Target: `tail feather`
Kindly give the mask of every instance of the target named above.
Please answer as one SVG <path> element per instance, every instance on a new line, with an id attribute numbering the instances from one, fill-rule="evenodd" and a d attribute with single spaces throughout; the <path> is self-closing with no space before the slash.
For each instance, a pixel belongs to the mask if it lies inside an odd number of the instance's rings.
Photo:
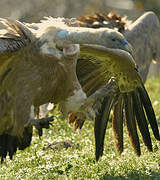
<path id="1" fill-rule="evenodd" d="M 113 114 L 112 125 L 114 135 L 116 142 L 115 140 L 116 146 L 116 148 L 119 154 L 121 154 L 123 151 L 123 98 L 121 93 L 118 98 L 117 102 L 114 106 Z"/>
<path id="2" fill-rule="evenodd" d="M 139 139 L 137 132 L 136 122 L 133 109 L 133 100 L 131 95 L 131 91 L 130 93 L 124 93 L 124 99 L 125 109 L 125 113 L 127 128 L 131 142 L 135 152 L 139 157 L 141 154 Z"/>
<path id="3" fill-rule="evenodd" d="M 138 93 L 139 91 L 141 101 L 144 107 L 148 120 L 152 129 L 154 135 L 157 140 L 160 140 L 160 138 L 158 126 L 156 119 L 156 118 L 151 102 L 147 92 L 145 88 L 146 87 L 141 87 L 143 88 L 138 88 Z"/>
<path id="4" fill-rule="evenodd" d="M 150 135 L 148 127 L 147 120 L 145 116 L 145 115 L 142 103 L 140 99 L 140 97 L 138 91 L 134 91 L 132 94 L 134 107 L 136 119 L 137 119 L 137 123 L 140 131 L 143 138 L 144 143 L 147 147 L 149 151 L 152 151 L 152 144 Z"/>

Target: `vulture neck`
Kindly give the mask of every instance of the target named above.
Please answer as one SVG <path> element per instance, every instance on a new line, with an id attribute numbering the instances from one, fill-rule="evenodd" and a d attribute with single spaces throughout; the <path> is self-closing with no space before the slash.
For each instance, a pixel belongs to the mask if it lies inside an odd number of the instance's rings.
<path id="1" fill-rule="evenodd" d="M 74 64 L 69 60 L 70 62 L 66 63 L 68 64 L 64 66 L 65 68 L 65 82 L 63 82 L 67 85 L 63 87 L 65 88 L 64 90 L 66 93 L 66 95 L 64 99 L 59 104 L 59 108 L 64 115 L 66 115 L 70 112 L 77 112 L 82 104 L 84 103 L 84 101 L 87 97 L 82 88 L 78 80 L 76 72 L 76 61 L 73 62 L 75 62 Z M 68 61 L 68 60 L 69 59 L 65 60 Z"/>
<path id="2" fill-rule="evenodd" d="M 73 56 L 68 56 L 61 59 L 60 60 L 55 58 L 46 56 L 42 57 L 40 55 L 38 62 L 37 59 L 37 54 L 35 57 L 34 64 L 36 65 L 36 69 L 38 69 L 38 73 L 41 77 L 40 85 L 40 89 L 37 93 L 35 98 L 34 99 L 34 105 L 38 106 L 50 102 L 52 102 L 59 105 L 61 111 L 64 115 L 72 111 L 73 112 L 77 112 L 79 108 L 83 103 L 86 98 L 86 94 L 83 91 L 77 77 L 76 70 L 77 59 L 77 55 Z"/>

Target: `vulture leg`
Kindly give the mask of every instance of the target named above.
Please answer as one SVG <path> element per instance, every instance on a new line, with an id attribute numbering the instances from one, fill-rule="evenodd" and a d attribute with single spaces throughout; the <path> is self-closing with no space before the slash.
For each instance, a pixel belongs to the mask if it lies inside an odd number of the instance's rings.
<path id="1" fill-rule="evenodd" d="M 140 131 L 143 138 L 144 143 L 147 147 L 149 151 L 152 151 L 152 144 L 150 135 L 149 131 L 146 117 L 144 111 L 143 106 L 138 92 L 137 90 L 132 93 L 134 107 L 136 119 L 137 119 L 137 123 Z"/>
<path id="2" fill-rule="evenodd" d="M 116 82 L 113 77 L 112 79 L 110 79 L 106 86 L 103 87 L 98 90 L 87 98 L 83 105 L 82 104 L 81 108 L 84 109 L 90 105 L 92 105 L 96 104 L 96 103 L 98 100 L 103 98 L 107 96 L 113 96 L 118 91 L 118 87 L 117 87 Z"/>
<path id="3" fill-rule="evenodd" d="M 123 99 L 122 94 L 120 94 L 115 105 L 114 104 L 113 115 L 112 124 L 114 136 L 116 141 L 115 144 L 116 142 L 116 148 L 119 154 L 121 154 L 123 151 Z"/>
<path id="4" fill-rule="evenodd" d="M 158 127 L 155 114 L 153 108 L 149 97 L 147 92 L 143 86 L 142 88 L 138 88 L 138 93 L 139 91 L 141 101 L 145 110 L 148 120 L 152 129 L 154 135 L 157 140 L 160 140 L 159 130 Z"/>
<path id="5" fill-rule="evenodd" d="M 131 95 L 131 92 L 127 93 L 124 93 L 124 103 L 125 113 L 127 128 L 132 145 L 136 154 L 139 156 L 141 155 L 140 146 L 139 140 L 137 132 L 136 122 L 134 114 L 134 112 L 133 99 Z"/>
<path id="6" fill-rule="evenodd" d="M 75 129 L 80 128 L 82 128 L 84 121 L 86 118 L 87 115 L 89 119 L 91 116 L 94 117 L 92 109 L 93 109 L 93 105 L 95 108 L 98 101 L 99 104 L 99 100 L 107 96 L 111 96 L 112 97 L 117 93 L 118 89 L 118 88 L 114 79 L 111 79 L 106 86 L 103 87 L 95 92 L 95 93 L 88 97 L 80 108 L 80 111 L 75 113 L 73 111 L 70 115 L 68 121 L 70 123 L 75 123 Z M 93 110 L 96 111 L 96 109 Z M 83 113 L 86 112 L 86 114 Z"/>

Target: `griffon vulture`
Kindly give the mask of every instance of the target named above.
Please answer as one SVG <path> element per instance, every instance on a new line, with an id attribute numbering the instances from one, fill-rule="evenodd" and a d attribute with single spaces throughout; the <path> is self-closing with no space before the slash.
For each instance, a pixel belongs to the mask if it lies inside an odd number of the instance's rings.
<path id="1" fill-rule="evenodd" d="M 42 133 L 42 128 L 48 128 L 52 117 L 50 118 L 35 120 L 34 117 L 34 107 L 50 102 L 54 102 L 55 104 L 59 104 L 61 111 L 65 114 L 72 112 L 76 113 L 79 112 L 79 116 L 85 117 L 92 102 L 96 101 L 96 99 L 109 93 L 107 89 L 108 85 L 97 91 L 101 93 L 96 92 L 95 96 L 88 98 L 82 89 L 76 74 L 76 68 L 77 58 L 79 54 L 79 44 L 97 44 L 112 48 L 122 49 L 130 52 L 131 50 L 130 46 L 122 34 L 110 29 L 101 29 L 97 30 L 93 29 L 69 27 L 65 24 L 63 18 L 49 18 L 37 24 L 38 30 L 34 24 L 28 26 L 20 22 L 6 19 L 0 19 L 1 23 L 6 27 L 0 31 L 0 105 L 1 109 L 0 114 L 0 154 L 2 162 L 8 154 L 11 159 L 17 148 L 22 150 L 29 146 L 32 138 L 32 127 L 35 126 L 38 130 L 40 136 Z M 82 108 L 85 104 L 87 108 Z M 114 92 L 115 87 L 113 87 Z"/>

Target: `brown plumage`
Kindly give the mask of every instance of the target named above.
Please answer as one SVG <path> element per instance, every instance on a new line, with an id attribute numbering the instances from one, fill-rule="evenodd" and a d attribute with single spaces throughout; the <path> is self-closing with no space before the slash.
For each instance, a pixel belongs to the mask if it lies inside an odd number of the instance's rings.
<path id="1" fill-rule="evenodd" d="M 77 18 L 77 22 L 80 27 L 81 27 L 98 28 L 105 27 L 113 29 L 117 29 L 119 32 L 123 32 L 125 29 L 126 23 L 125 19 L 118 15 L 112 12 L 108 13 L 110 14 L 100 13 L 95 13 L 93 16 L 89 15 L 79 16 L 81 17 Z"/>

